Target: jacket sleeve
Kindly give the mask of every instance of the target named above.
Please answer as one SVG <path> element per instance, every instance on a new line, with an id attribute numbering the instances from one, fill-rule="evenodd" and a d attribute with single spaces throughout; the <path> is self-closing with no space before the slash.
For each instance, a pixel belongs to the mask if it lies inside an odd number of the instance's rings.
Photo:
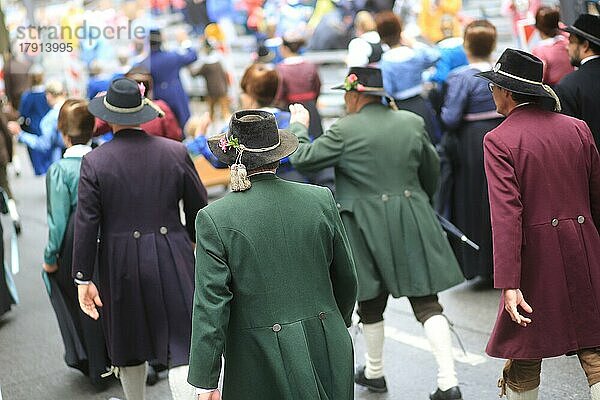
<path id="1" fill-rule="evenodd" d="M 176 61 L 180 68 L 184 66 L 188 65 L 196 61 L 197 59 L 197 55 L 196 51 L 192 48 L 190 47 L 185 50 L 185 52 L 179 53 L 177 53 L 177 59 Z"/>
<path id="2" fill-rule="evenodd" d="M 308 133 L 308 129 L 300 123 L 292 123 L 288 129 L 298 137 L 300 144 L 298 149 L 289 158 L 293 166 L 302 173 L 318 171 L 328 167 L 337 165 L 344 151 L 344 143 L 339 132 L 339 127 L 338 123 L 334 123 L 330 129 L 316 139 L 311 143 Z"/>
<path id="3" fill-rule="evenodd" d="M 40 136 L 26 132 L 22 132 L 19 136 L 19 141 L 26 144 L 31 149 L 41 151 L 43 152 L 51 149 L 55 134 L 58 134 L 56 125 L 58 121 L 53 117 L 55 114 L 50 115 L 46 114 L 40 122 Z"/>
<path id="4" fill-rule="evenodd" d="M 195 289 L 192 318 L 192 330 L 188 382 L 195 387 L 209 389 L 217 387 L 221 368 L 221 357 L 223 353 L 228 328 L 230 312 L 230 305 L 233 295 L 229 288 L 231 280 L 231 273 L 226 261 L 225 249 L 213 220 L 205 211 L 201 210 L 198 214 L 196 220 L 197 241 L 196 251 Z"/>
<path id="5" fill-rule="evenodd" d="M 349 241 L 334 200 L 333 195 L 329 192 L 329 204 L 332 215 L 334 227 L 333 259 L 330 268 L 330 277 L 337 305 L 340 312 L 343 317 L 347 327 L 350 327 L 352 323 L 352 316 L 357 296 L 357 279 L 354 261 Z"/>
<path id="6" fill-rule="evenodd" d="M 487 134 L 484 139 L 484 163 L 488 186 L 492 228 L 494 272 L 494 285 L 496 289 L 520 288 L 521 276 L 522 223 L 522 215 L 523 209 L 519 185 L 514 168 L 512 156 L 509 150 L 503 142 L 493 134 Z"/>
<path id="7" fill-rule="evenodd" d="M 72 270 L 73 277 L 83 281 L 92 279 L 95 262 L 97 254 L 97 242 L 102 214 L 100 188 L 96 174 L 92 166 L 85 155 L 82 160 L 80 172 L 80 177 L 78 189 L 78 201 L 75 214 L 74 233 L 73 263 Z M 81 271 L 81 275 L 77 274 Z"/>
<path id="8" fill-rule="evenodd" d="M 198 211 L 208 204 L 207 197 L 207 192 L 199 177 L 192 160 L 188 154 L 185 146 L 182 146 L 183 170 L 183 208 L 185 216 L 186 226 L 190 239 L 195 243 L 196 237 L 195 227 L 193 221 L 195 221 Z"/>
<path id="9" fill-rule="evenodd" d="M 445 126 L 450 129 L 456 129 L 462 121 L 468 98 L 468 87 L 460 75 L 450 75 L 447 80 L 447 91 L 441 111 L 441 119 Z"/>
<path id="10" fill-rule="evenodd" d="M 46 177 L 47 207 L 48 241 L 44 251 L 44 261 L 48 264 L 56 264 L 58 255 L 63 241 L 71 211 L 69 188 L 64 181 L 58 164 L 53 164 L 47 172 Z"/>
<path id="11" fill-rule="evenodd" d="M 420 164 L 418 170 L 419 181 L 420 181 L 422 187 L 429 197 L 431 201 L 437 189 L 440 173 L 440 163 L 439 156 L 435 148 L 431 142 L 423 124 L 420 135 L 422 144 L 422 148 Z"/>

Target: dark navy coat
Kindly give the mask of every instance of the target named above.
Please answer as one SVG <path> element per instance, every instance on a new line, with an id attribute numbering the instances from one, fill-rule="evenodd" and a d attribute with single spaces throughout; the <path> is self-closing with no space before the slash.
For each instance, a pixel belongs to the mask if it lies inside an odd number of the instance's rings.
<path id="1" fill-rule="evenodd" d="M 153 80 L 153 94 L 156 99 L 164 100 L 170 107 L 174 113 L 182 129 L 190 116 L 189 99 L 183 88 L 179 75 L 180 69 L 185 66 L 192 63 L 197 60 L 197 54 L 193 49 L 189 49 L 184 53 L 161 51 L 153 51 L 147 59 L 142 62 L 142 65 L 146 67 L 151 73 Z"/>
<path id="2" fill-rule="evenodd" d="M 207 204 L 206 191 L 183 144 L 161 137 L 151 136 L 140 130 L 122 130 L 116 134 L 114 139 L 83 157 L 78 194 L 78 205 L 75 217 L 75 232 L 73 256 L 73 277 L 82 280 L 91 280 L 97 253 L 99 269 L 99 293 L 103 303 L 102 312 L 109 354 L 115 366 L 136 365 L 148 360 L 156 359 L 162 364 L 172 366 L 188 364 L 191 329 L 191 313 L 194 284 L 194 266 L 193 243 L 195 236 L 194 220 L 198 210 Z M 179 203 L 183 199 L 186 227 L 181 223 Z"/>

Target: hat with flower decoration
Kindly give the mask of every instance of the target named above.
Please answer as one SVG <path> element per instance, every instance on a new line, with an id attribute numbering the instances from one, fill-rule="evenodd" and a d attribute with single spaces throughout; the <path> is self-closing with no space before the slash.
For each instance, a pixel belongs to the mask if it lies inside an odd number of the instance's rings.
<path id="1" fill-rule="evenodd" d="M 247 170 L 253 170 L 265 165 L 278 161 L 292 154 L 298 147 L 299 143 L 297 137 L 289 131 L 278 129 L 275 117 L 272 113 L 262 110 L 243 110 L 234 112 L 230 120 L 228 131 L 222 134 L 211 137 L 208 141 L 208 145 L 212 153 L 216 156 L 218 160 L 230 166 L 231 176 L 231 191 L 244 191 L 250 187 L 250 182 L 247 178 Z"/>
<path id="2" fill-rule="evenodd" d="M 160 108 L 149 99 L 145 97 L 145 88 L 143 84 L 139 84 L 134 80 L 127 78 L 119 78 L 112 81 L 106 94 L 95 98 L 90 101 L 88 108 L 91 114 L 109 123 L 122 125 L 133 126 L 142 124 L 164 114 Z"/>
<path id="3" fill-rule="evenodd" d="M 349 91 L 356 91 L 363 94 L 386 97 L 391 98 L 391 96 L 384 91 L 381 69 L 368 67 L 351 67 L 348 72 L 344 82 L 340 85 L 334 87 L 331 89 Z"/>

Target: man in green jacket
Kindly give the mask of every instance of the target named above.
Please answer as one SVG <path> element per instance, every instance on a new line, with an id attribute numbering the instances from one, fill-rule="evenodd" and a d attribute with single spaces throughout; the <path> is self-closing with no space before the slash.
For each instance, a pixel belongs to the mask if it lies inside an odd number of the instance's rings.
<path id="1" fill-rule="evenodd" d="M 209 140 L 209 147 L 219 160 L 231 166 L 233 192 L 202 209 L 197 215 L 196 284 L 194 300 L 190 365 L 188 380 L 196 388 L 199 400 L 220 400 L 218 388 L 222 354 L 225 359 L 223 398 L 227 400 L 353 400 L 353 347 L 348 331 L 357 293 L 356 274 L 349 244 L 331 192 L 326 188 L 286 181 L 274 176 L 280 160 L 297 150 L 298 141 L 292 133 L 278 130 L 274 115 L 263 110 L 245 110 L 234 113 L 227 133 Z"/>
<path id="2" fill-rule="evenodd" d="M 381 70 L 373 68 L 351 68 L 343 84 L 335 88 L 345 90 L 345 102 L 349 115 L 340 119 L 324 134 L 311 143 L 307 131 L 308 115 L 301 105 L 292 105 L 290 127 L 300 140 L 300 147 L 289 159 L 299 171 L 310 172 L 331 166 L 335 167 L 337 206 L 351 243 L 359 282 L 358 311 L 363 327 L 367 351 L 365 368 L 358 369 L 355 382 L 375 392 L 387 392 L 383 369 L 382 355 L 384 335 L 383 315 L 389 294 L 395 297 L 407 296 L 418 321 L 422 323 L 438 364 L 438 389 L 429 396 L 433 400 L 457 400 L 462 398 L 453 363 L 449 325 L 436 294 L 463 281 L 462 274 L 444 233 L 431 206 L 431 198 L 436 189 L 440 170 L 438 156 L 427 135 L 423 119 L 409 111 L 396 111 L 382 104 L 382 97 L 386 97 L 382 83 Z"/>

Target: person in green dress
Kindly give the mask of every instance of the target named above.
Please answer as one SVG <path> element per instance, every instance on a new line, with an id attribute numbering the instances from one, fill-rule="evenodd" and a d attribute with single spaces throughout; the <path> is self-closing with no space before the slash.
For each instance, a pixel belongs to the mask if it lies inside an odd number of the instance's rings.
<path id="1" fill-rule="evenodd" d="M 388 391 L 383 369 L 384 313 L 389 295 L 396 297 L 408 297 L 417 320 L 422 323 L 438 365 L 438 388 L 429 397 L 433 400 L 457 400 L 462 398 L 454 366 L 449 325 L 438 300 L 437 293 L 456 285 L 464 279 L 445 234 L 431 205 L 431 199 L 436 189 L 440 172 L 439 159 L 425 129 L 423 118 L 411 112 L 395 109 L 382 104 L 382 97 L 388 97 L 383 88 L 381 70 L 374 68 L 352 67 L 343 84 L 333 89 L 345 90 L 345 102 L 348 114 L 334 123 L 326 132 L 311 143 L 307 129 L 309 116 L 301 105 L 292 105 L 290 129 L 300 140 L 299 149 L 289 158 L 295 168 L 304 173 L 334 166 L 337 206 L 349 238 L 356 266 L 358 279 L 358 313 L 361 319 L 367 350 L 365 367 L 358 369 L 354 382 L 376 392 Z"/>
<path id="2" fill-rule="evenodd" d="M 68 366 L 79 370 L 86 375 L 95 386 L 102 388 L 108 383 L 107 378 L 102 377 L 111 364 L 106 351 L 105 340 L 100 321 L 95 321 L 87 317 L 79 308 L 77 289 L 71 278 L 73 238 L 74 231 L 73 216 L 77 203 L 77 195 L 82 157 L 92 150 L 90 143 L 95 123 L 94 117 L 87 109 L 88 101 L 79 99 L 67 99 L 59 111 L 58 127 L 67 148 L 62 159 L 52 164 L 46 173 L 48 240 L 44 251 L 43 276 L 52 306 L 55 312 L 65 347 L 65 361 Z"/>

